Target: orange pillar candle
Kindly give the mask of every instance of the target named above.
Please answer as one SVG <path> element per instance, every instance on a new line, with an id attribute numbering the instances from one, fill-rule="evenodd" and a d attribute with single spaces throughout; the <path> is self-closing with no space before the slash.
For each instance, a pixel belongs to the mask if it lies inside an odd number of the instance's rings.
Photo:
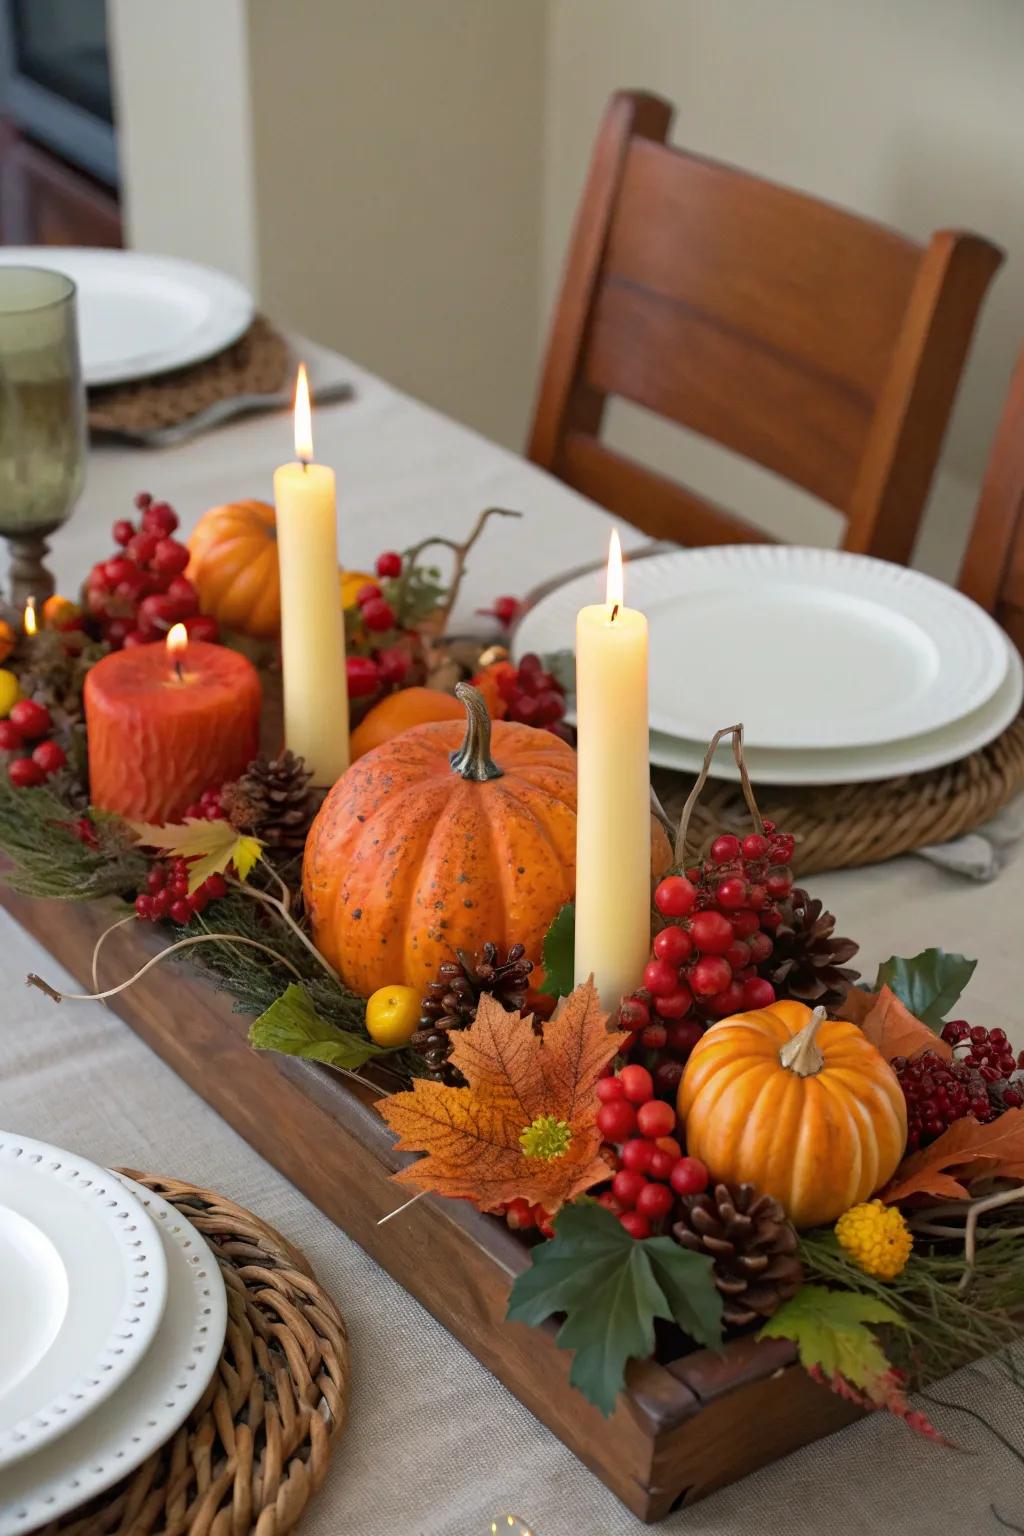
<path id="1" fill-rule="evenodd" d="M 220 645 L 188 641 L 182 625 L 172 629 L 166 646 L 154 643 L 116 652 L 99 661 L 87 674 L 84 693 L 89 755 L 90 801 L 97 808 L 135 820 L 160 823 L 176 822 L 205 789 L 238 777 L 258 751 L 261 692 L 257 671 L 245 657 Z"/>

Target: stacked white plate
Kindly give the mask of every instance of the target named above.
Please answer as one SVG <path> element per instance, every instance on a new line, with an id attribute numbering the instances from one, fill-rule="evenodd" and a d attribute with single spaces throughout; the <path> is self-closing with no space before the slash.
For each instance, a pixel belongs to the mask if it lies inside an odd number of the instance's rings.
<path id="1" fill-rule="evenodd" d="M 783 786 L 869 781 L 924 771 L 952 762 L 989 743 L 1009 725 L 1021 708 L 1024 680 L 1020 656 L 991 617 L 959 592 L 921 573 L 872 558 L 823 549 L 753 544 L 664 552 L 631 560 L 626 574 L 626 602 L 647 614 L 650 630 L 651 762 L 689 772 L 699 770 L 709 738 L 721 727 L 743 722 L 748 766 L 755 781 Z M 572 650 L 577 609 L 603 599 L 603 572 L 591 571 L 547 592 L 526 613 L 515 634 L 515 655 Z M 717 756 L 712 771 L 716 777 L 736 778 L 737 772 L 727 745 Z"/>
<path id="2" fill-rule="evenodd" d="M 0 1536 L 15 1536 L 61 1516 L 121 1480 L 170 1437 L 196 1404 L 217 1366 L 226 1330 L 226 1296 L 218 1265 L 199 1233 L 160 1197 L 65 1150 L 0 1131 Z"/>
<path id="3" fill-rule="evenodd" d="M 0 265 L 34 266 L 61 272 L 76 284 L 83 381 L 90 387 L 136 380 L 192 364 L 217 354 L 236 341 L 251 324 L 255 310 L 252 297 L 238 281 L 219 271 L 181 259 L 127 251 L 70 247 L 4 247 L 0 252 Z"/>

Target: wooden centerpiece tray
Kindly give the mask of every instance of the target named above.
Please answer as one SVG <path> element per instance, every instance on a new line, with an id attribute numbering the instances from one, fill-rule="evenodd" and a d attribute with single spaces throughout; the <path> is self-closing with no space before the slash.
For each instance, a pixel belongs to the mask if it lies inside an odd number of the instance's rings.
<path id="1" fill-rule="evenodd" d="M 556 1347 L 553 1323 L 539 1330 L 505 1320 L 510 1285 L 530 1263 L 530 1250 L 519 1236 L 465 1202 L 426 1195 L 391 1221 L 379 1224 L 407 1198 L 390 1176 L 410 1159 L 394 1150 L 394 1138 L 374 1108 L 374 1092 L 319 1065 L 251 1049 L 247 1041 L 248 1022 L 210 982 L 183 966 L 157 968 L 112 1000 L 111 1007 L 180 1077 L 411 1293 L 575 1453 L 638 1517 L 651 1522 L 856 1419 L 859 1409 L 816 1384 L 797 1363 L 795 1349 L 787 1340 L 733 1339 L 720 1353 L 699 1349 L 663 1364 L 634 1362 L 612 1417 L 606 1419 L 569 1384 L 570 1354 Z M 94 943 L 112 918 L 105 902 L 61 904 L 24 898 L 0 881 L 0 904 L 88 989 Z M 165 945 L 150 924 L 137 923 L 117 929 L 103 946 L 104 975 L 127 976 Z"/>

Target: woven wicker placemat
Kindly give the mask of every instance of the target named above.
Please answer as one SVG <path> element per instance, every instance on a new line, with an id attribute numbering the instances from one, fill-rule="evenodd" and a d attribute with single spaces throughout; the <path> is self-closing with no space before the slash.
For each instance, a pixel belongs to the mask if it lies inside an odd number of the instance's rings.
<path id="1" fill-rule="evenodd" d="M 804 788 L 775 787 L 753 784 L 761 814 L 797 837 L 793 866 L 799 875 L 878 863 L 927 845 L 945 842 L 977 828 L 1024 789 L 1024 719 L 1019 719 L 991 744 L 959 761 L 933 771 L 870 783 Z M 748 831 L 751 821 L 738 784 L 712 780 L 706 784 L 691 817 L 687 858 L 705 852 L 710 840 L 722 831 Z M 674 826 L 695 778 L 656 768 L 652 781 Z"/>
<path id="2" fill-rule="evenodd" d="M 228 1293 L 227 1336 L 218 1369 L 202 1399 L 176 1434 L 131 1475 L 86 1506 L 41 1530 L 90 1536 L 248 1536 L 282 1536 L 293 1528 L 324 1478 L 333 1445 L 345 1425 L 349 1364 L 347 1331 L 337 1308 L 316 1282 L 302 1254 L 256 1216 L 213 1193 L 184 1182 L 124 1170 L 132 1178 L 172 1203 L 203 1235 L 218 1260 Z"/>
<path id="3" fill-rule="evenodd" d="M 284 388 L 290 373 L 290 354 L 286 342 L 264 317 L 258 315 L 244 335 L 230 347 L 203 362 L 138 381 L 91 389 L 88 396 L 88 424 L 92 431 L 134 435 L 168 427 L 188 420 L 217 401 L 242 395 L 272 394 Z"/>

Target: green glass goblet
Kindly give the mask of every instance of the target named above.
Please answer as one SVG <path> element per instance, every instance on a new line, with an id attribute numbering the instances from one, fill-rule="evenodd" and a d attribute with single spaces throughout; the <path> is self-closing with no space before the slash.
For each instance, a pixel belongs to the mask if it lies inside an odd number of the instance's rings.
<path id="1" fill-rule="evenodd" d="M 60 272 L 21 266 L 0 266 L 0 533 L 8 542 L 10 554 L 10 601 L 19 613 L 30 595 L 41 602 L 54 591 L 54 580 L 44 563 L 48 537 L 68 519 L 83 486 L 85 458 L 85 398 L 80 366 L 74 283 Z"/>

